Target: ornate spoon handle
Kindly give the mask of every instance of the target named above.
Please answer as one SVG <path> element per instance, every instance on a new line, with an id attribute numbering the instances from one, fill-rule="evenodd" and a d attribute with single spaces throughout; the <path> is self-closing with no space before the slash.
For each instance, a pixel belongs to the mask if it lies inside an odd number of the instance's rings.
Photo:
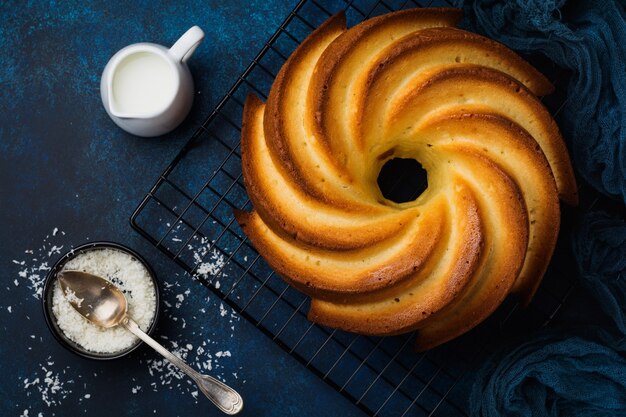
<path id="1" fill-rule="evenodd" d="M 139 327 L 132 319 L 125 317 L 121 323 L 124 327 L 141 339 L 159 353 L 180 369 L 192 379 L 209 400 L 210 400 L 222 411 L 227 414 L 232 415 L 236 414 L 242 410 L 243 406 L 243 400 L 239 394 L 233 389 L 215 378 L 205 375 L 199 373 L 190 367 L 182 360 L 170 352 L 140 329 Z"/>

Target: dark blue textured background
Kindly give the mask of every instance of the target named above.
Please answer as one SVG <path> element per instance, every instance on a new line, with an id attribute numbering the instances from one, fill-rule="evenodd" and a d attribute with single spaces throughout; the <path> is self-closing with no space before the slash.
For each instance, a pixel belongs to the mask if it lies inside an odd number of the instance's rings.
<path id="1" fill-rule="evenodd" d="M 163 373 L 150 374 L 148 366 L 160 357 L 144 346 L 126 358 L 107 363 L 90 362 L 66 351 L 52 338 L 44 322 L 40 302 L 21 273 L 44 275 L 46 270 L 35 271 L 39 266 L 52 263 L 60 256 L 53 248 L 63 246 L 62 252 L 90 240 L 111 240 L 126 244 L 146 256 L 161 280 L 163 312 L 155 335 L 168 347 L 193 345 L 188 359 L 205 361 L 208 352 L 213 355 L 213 374 L 222 377 L 240 391 L 247 402 L 244 415 L 355 416 L 363 413 L 287 355 L 245 320 L 221 315 L 220 302 L 210 291 L 189 277 L 130 228 L 128 218 L 151 185 L 293 7 L 296 1 L 233 1 L 127 2 L 113 0 L 106 2 L 3 2 L 0 6 L 0 176 L 0 264 L 3 268 L 0 284 L 0 416 L 39 415 L 162 415 L 171 416 L 220 415 L 205 398 L 194 399 L 188 380 L 162 379 Z M 170 45 L 194 23 L 204 28 L 206 39 L 189 62 L 196 82 L 196 101 L 190 117 L 172 133 L 157 139 L 142 139 L 125 134 L 109 120 L 100 103 L 99 82 L 102 69 L 117 49 L 142 40 Z M 567 325 L 602 321 L 595 303 L 577 290 L 555 319 Z M 562 244 L 554 263 L 569 264 L 567 220 L 562 231 Z M 43 392 L 47 372 L 64 384 L 62 392 Z M 574 276 L 570 268 L 553 268 L 551 272 Z M 216 358 L 216 352 L 229 350 L 231 357 Z M 205 354 L 195 354 L 204 341 L 207 345 Z M 40 378 L 39 384 L 30 385 L 24 381 Z M 49 407 L 43 399 L 54 401 Z"/>
<path id="2" fill-rule="evenodd" d="M 193 281 L 130 228 L 127 219 L 156 178 L 293 7 L 296 1 L 145 1 L 127 2 L 117 0 L 81 2 L 10 1 L 0 4 L 0 172 L 0 263 L 4 272 L 0 276 L 0 416 L 30 415 L 59 416 L 164 415 L 168 416 L 221 415 L 206 399 L 194 400 L 186 380 L 175 380 L 163 387 L 158 376 L 150 376 L 147 361 L 159 357 L 145 345 L 129 357 L 104 364 L 82 359 L 65 350 L 53 339 L 44 322 L 40 304 L 18 272 L 46 263 L 50 265 L 61 255 L 48 252 L 53 245 L 64 246 L 61 252 L 90 240 L 111 240 L 126 244 L 146 256 L 161 280 L 182 285 L 162 292 L 163 300 L 173 306 L 162 314 L 156 334 L 196 347 L 207 340 L 209 352 L 230 350 L 232 357 L 220 358 L 214 371 L 241 392 L 246 402 L 245 415 L 334 415 L 357 416 L 363 413 L 284 353 L 247 322 L 220 316 L 219 302 L 206 288 Z M 100 103 L 99 83 L 101 72 L 109 58 L 122 47 L 142 40 L 170 45 L 194 23 L 203 28 L 207 37 L 190 61 L 197 92 L 194 108 L 188 119 L 172 133 L 157 139 L 142 139 L 125 134 L 109 120 Z M 46 405 L 36 385 L 25 388 L 24 379 L 45 378 L 45 368 L 61 379 L 66 398 L 60 393 L 48 395 L 56 404 Z M 176 308 L 176 295 L 191 290 L 180 307 Z M 131 392 L 137 385 L 142 387 L 136 395 Z M 157 382 L 156 393 L 150 384 Z"/>

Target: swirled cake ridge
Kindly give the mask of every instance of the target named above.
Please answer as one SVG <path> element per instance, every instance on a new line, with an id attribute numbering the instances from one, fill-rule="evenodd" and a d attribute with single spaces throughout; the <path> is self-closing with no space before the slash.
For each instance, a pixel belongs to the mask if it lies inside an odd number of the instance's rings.
<path id="1" fill-rule="evenodd" d="M 377 16 L 347 30 L 343 13 L 333 16 L 307 37 L 282 66 L 265 104 L 253 94 L 245 100 L 241 144 L 244 182 L 254 210 L 234 213 L 240 226 L 265 260 L 286 281 L 312 298 L 309 319 L 320 324 L 368 335 L 388 335 L 418 330 L 416 346 L 420 351 L 434 347 L 470 330 L 491 314 L 510 293 L 529 303 L 550 261 L 558 235 L 560 215 L 559 198 L 570 204 L 577 204 L 577 190 L 569 157 L 558 127 L 537 96 L 551 93 L 554 88 L 543 75 L 507 47 L 484 37 L 455 28 L 462 15 L 458 9 L 415 9 Z M 383 164 L 394 158 L 410 158 L 419 161 L 428 174 L 428 188 L 414 201 L 399 204 L 384 198 L 376 182 Z"/>

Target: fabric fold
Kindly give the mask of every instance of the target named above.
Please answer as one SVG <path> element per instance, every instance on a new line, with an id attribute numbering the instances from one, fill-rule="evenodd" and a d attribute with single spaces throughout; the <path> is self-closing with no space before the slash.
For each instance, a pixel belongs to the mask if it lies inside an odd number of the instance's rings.
<path id="1" fill-rule="evenodd" d="M 573 250 L 580 274 L 580 279 L 583 285 L 598 302 L 602 309 L 613 322 L 617 328 L 619 335 L 613 343 L 620 351 L 626 351 L 626 222 L 623 218 L 603 212 L 591 212 L 584 216 L 578 228 L 574 231 L 572 239 Z"/>
<path id="2" fill-rule="evenodd" d="M 498 352 L 489 359 L 476 375 L 470 400 L 470 415 L 487 417 L 584 416 L 623 416 L 626 409 L 626 360 L 601 341 L 605 336 L 597 333 L 591 340 L 588 335 L 566 337 L 563 332 L 545 334 L 530 341 Z"/>

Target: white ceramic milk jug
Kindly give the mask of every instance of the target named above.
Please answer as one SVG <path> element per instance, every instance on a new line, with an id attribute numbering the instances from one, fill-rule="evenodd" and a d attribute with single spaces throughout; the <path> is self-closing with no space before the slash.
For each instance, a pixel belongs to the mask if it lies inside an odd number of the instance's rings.
<path id="1" fill-rule="evenodd" d="M 204 38 L 204 33 L 197 25 L 189 29 L 171 48 L 151 43 L 139 43 L 127 46 L 115 54 L 106 65 L 101 78 L 101 96 L 105 109 L 113 121 L 125 131 L 138 136 L 150 137 L 162 135 L 171 131 L 181 123 L 190 111 L 193 101 L 194 86 L 192 77 L 186 62 Z"/>

